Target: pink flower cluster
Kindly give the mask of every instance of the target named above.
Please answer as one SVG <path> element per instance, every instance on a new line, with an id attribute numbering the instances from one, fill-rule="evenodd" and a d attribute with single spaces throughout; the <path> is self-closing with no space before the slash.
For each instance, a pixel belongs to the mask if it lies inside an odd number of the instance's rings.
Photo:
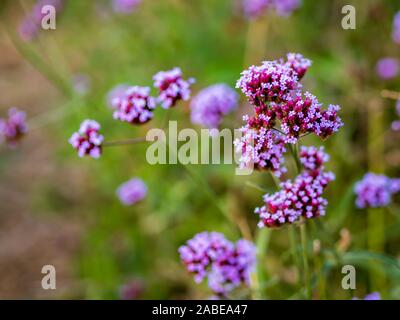
<path id="1" fill-rule="evenodd" d="M 329 105 L 327 109 L 323 109 L 317 98 L 308 92 L 302 93 L 300 81 L 311 65 L 311 61 L 299 54 L 289 53 L 286 60 L 266 61 L 260 66 L 253 66 L 243 72 L 236 86 L 241 89 L 253 106 L 255 115 L 253 117 L 245 116 L 243 120 L 247 123 L 241 128 L 243 136 L 235 141 L 236 151 L 241 154 L 240 167 L 247 167 L 253 162 L 255 169 L 271 169 L 279 178 L 286 170 L 283 166 L 283 155 L 286 150 L 285 143 L 295 144 L 302 135 L 312 133 L 324 139 L 338 131 L 343 124 L 338 114 L 340 106 Z"/>
<path id="2" fill-rule="evenodd" d="M 358 208 L 371 208 L 384 207 L 390 204 L 392 200 L 392 196 L 400 191 L 400 179 L 392 179 L 384 175 L 380 175 L 372 173 L 366 173 L 362 180 L 356 183 L 354 190 L 357 195 L 356 204 Z"/>
<path id="3" fill-rule="evenodd" d="M 134 178 L 130 180 L 121 185 L 117 190 L 117 195 L 120 200 L 123 204 L 128 206 L 136 203 L 142 200 L 146 197 L 147 193 L 147 188 L 146 184 L 140 179 L 138 178 Z"/>
<path id="4" fill-rule="evenodd" d="M 85 120 L 81 125 L 79 131 L 74 133 L 70 138 L 69 142 L 78 152 L 79 158 L 87 155 L 93 158 L 99 158 L 102 152 L 102 144 L 104 139 L 102 135 L 99 134 L 100 126 L 96 121 L 92 120 Z"/>
<path id="5" fill-rule="evenodd" d="M 11 108 L 8 112 L 8 119 L 0 119 L 0 142 L 6 142 L 10 146 L 15 146 L 18 141 L 22 138 L 22 136 L 26 134 L 28 129 L 26 122 L 26 116 L 25 112 L 20 111 L 16 108 Z"/>
<path id="6" fill-rule="evenodd" d="M 400 120 L 397 120 L 392 122 L 392 129 L 395 131 L 400 131 Z M 400 117 L 400 100 L 398 100 L 396 104 L 396 111 L 398 116 Z"/>
<path id="7" fill-rule="evenodd" d="M 128 88 L 122 93 L 115 97 L 111 100 L 111 104 L 115 111 L 113 115 L 115 119 L 126 122 L 134 124 L 143 124 L 151 120 L 153 116 L 153 111 L 156 106 L 156 102 L 154 98 L 150 96 L 150 88 L 148 87 L 133 86 Z"/>
<path id="8" fill-rule="evenodd" d="M 38 0 L 34 6 L 32 10 L 23 20 L 20 25 L 19 30 L 20 37 L 25 41 L 32 41 L 38 34 L 41 27 L 42 19 L 44 16 L 42 13 L 42 8 L 47 5 L 52 5 L 55 9 L 57 13 L 62 10 L 64 5 L 63 0 Z"/>
<path id="9" fill-rule="evenodd" d="M 245 15 L 249 18 L 256 18 L 264 14 L 268 10 L 275 10 L 278 15 L 285 16 L 289 15 L 300 6 L 302 0 L 243 0 L 243 7 Z"/>
<path id="10" fill-rule="evenodd" d="M 393 25 L 393 29 L 392 38 L 395 43 L 400 44 L 400 11 L 398 12 L 397 12 L 394 18 Z"/>
<path id="11" fill-rule="evenodd" d="M 329 157 L 324 151 L 322 146 L 320 149 L 314 147 L 302 147 L 300 153 L 300 161 L 304 167 L 303 172 L 297 176 L 294 181 L 288 180 L 280 184 L 281 190 L 273 194 L 265 194 L 264 199 L 265 205 L 260 208 L 256 208 L 255 212 L 260 218 L 259 227 L 278 227 L 287 223 L 291 224 L 297 221 L 302 217 L 308 219 L 325 215 L 326 212 L 327 200 L 322 197 L 323 192 L 329 183 L 335 178 L 333 173 L 324 171 L 324 163 L 328 161 Z"/>
<path id="12" fill-rule="evenodd" d="M 193 123 L 198 124 L 211 129 L 218 128 L 222 121 L 224 116 L 238 107 L 238 94 L 231 88 L 225 84 L 215 84 L 200 91 L 192 100 L 190 105 L 191 111 L 191 119 Z"/>
<path id="13" fill-rule="evenodd" d="M 201 282 L 204 278 L 208 277 L 208 284 L 212 291 L 218 295 L 224 297 L 235 288 L 243 284 L 249 285 L 250 279 L 250 274 L 254 267 L 256 259 L 256 254 L 254 245 L 249 241 L 241 239 L 235 244 L 227 240 L 222 233 L 210 232 L 203 232 L 198 234 L 193 238 L 187 241 L 186 245 L 180 247 L 179 251 L 181 259 L 189 272 L 194 274 L 194 278 L 197 283 Z"/>
<path id="14" fill-rule="evenodd" d="M 185 101 L 189 100 L 191 92 L 190 87 L 195 81 L 191 78 L 185 81 L 182 77 L 182 72 L 180 68 L 175 68 L 168 71 L 161 71 L 156 74 L 153 78 L 154 82 L 154 86 L 159 90 L 159 95 L 157 101 L 161 104 L 164 109 L 173 108 L 180 99 Z"/>

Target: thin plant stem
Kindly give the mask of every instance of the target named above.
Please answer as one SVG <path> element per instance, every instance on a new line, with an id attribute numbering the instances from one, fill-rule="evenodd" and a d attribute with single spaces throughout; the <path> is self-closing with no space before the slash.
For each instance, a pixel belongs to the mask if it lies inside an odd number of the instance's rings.
<path id="1" fill-rule="evenodd" d="M 308 261 L 308 257 L 307 252 L 308 254 L 307 245 L 307 227 L 305 221 L 302 222 L 300 226 L 300 230 L 302 247 L 303 267 L 304 267 L 304 279 L 306 290 L 306 295 L 307 299 L 312 299 L 312 295 L 311 282 L 309 267 Z"/>
<path id="2" fill-rule="evenodd" d="M 296 238 L 296 229 L 294 225 L 289 225 L 288 228 L 289 239 L 290 245 L 290 249 L 294 265 L 295 265 L 295 277 L 299 285 L 301 282 L 300 274 L 301 266 L 301 262 L 298 254 L 297 247 L 298 243 Z"/>
<path id="3" fill-rule="evenodd" d="M 103 147 L 107 147 L 122 146 L 136 144 L 146 142 L 146 138 L 144 137 L 136 137 L 138 138 L 133 138 L 124 140 L 112 141 L 106 141 L 103 143 Z"/>

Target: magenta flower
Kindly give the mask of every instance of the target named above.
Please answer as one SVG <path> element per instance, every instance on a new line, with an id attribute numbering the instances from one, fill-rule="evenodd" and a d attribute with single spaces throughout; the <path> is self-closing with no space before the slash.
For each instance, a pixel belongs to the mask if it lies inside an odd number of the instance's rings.
<path id="1" fill-rule="evenodd" d="M 310 67 L 312 63 L 310 59 L 304 58 L 302 54 L 296 53 L 288 53 L 286 62 L 284 62 L 286 66 L 289 66 L 297 74 L 298 80 L 301 80 L 304 76 Z"/>
<path id="2" fill-rule="evenodd" d="M 385 80 L 388 80 L 393 78 L 397 76 L 399 72 L 400 65 L 399 64 L 399 60 L 398 60 L 394 58 L 383 58 L 378 61 L 378 62 L 376 66 L 376 71 L 379 77 Z"/>
<path id="3" fill-rule="evenodd" d="M 156 103 L 154 98 L 150 96 L 150 87 L 131 86 L 122 94 L 120 94 L 112 99 L 111 104 L 115 111 L 113 115 L 115 119 L 134 124 L 143 124 L 151 120 L 153 116 L 153 111 L 156 107 Z"/>
<path id="4" fill-rule="evenodd" d="M 180 68 L 175 68 L 168 71 L 161 71 L 156 74 L 153 78 L 154 82 L 154 86 L 159 90 L 159 96 L 157 102 L 161 104 L 164 109 L 167 109 L 175 106 L 175 104 L 180 100 L 188 101 L 191 93 L 190 86 L 194 83 L 194 79 L 184 80 L 182 77 L 182 72 Z"/>
<path id="5" fill-rule="evenodd" d="M 292 12 L 300 7 L 301 0 L 243 0 L 243 9 L 246 17 L 253 19 L 263 15 L 269 10 L 275 10 L 278 15 L 285 16 L 289 16 Z"/>
<path id="6" fill-rule="evenodd" d="M 96 159 L 100 157 L 102 152 L 102 144 L 104 139 L 102 135 L 99 134 L 100 126 L 96 121 L 92 120 L 85 120 L 81 125 L 79 131 L 73 134 L 70 139 L 69 142 L 78 152 L 79 157 L 82 157 L 86 155 Z"/>
<path id="7" fill-rule="evenodd" d="M 133 12 L 138 6 L 142 1 L 143 0 L 112 0 L 112 7 L 114 12 L 121 14 L 129 14 Z"/>
<path id="8" fill-rule="evenodd" d="M 28 130 L 26 122 L 26 116 L 25 112 L 20 111 L 16 108 L 11 108 L 8 112 L 8 119 L 0 119 L 0 142 L 6 142 L 10 146 L 15 146 L 22 137 L 26 134 Z"/>
<path id="9" fill-rule="evenodd" d="M 304 171 L 296 177 L 295 181 L 288 180 L 280 184 L 281 190 L 273 194 L 266 194 L 264 197 L 265 206 L 256 209 L 255 212 L 260 218 L 259 227 L 278 227 L 287 223 L 291 224 L 297 221 L 302 217 L 308 219 L 325 215 L 326 211 L 326 207 L 328 203 L 326 199 L 322 197 L 323 192 L 330 182 L 334 180 L 334 174 L 330 172 L 324 172 L 324 163 L 330 159 L 328 155 L 324 153 L 323 148 L 317 149 L 314 147 L 302 147 L 300 154 L 300 160 L 304 167 Z"/>
<path id="10" fill-rule="evenodd" d="M 400 191 L 400 179 L 391 179 L 384 175 L 379 175 L 372 173 L 368 173 L 364 175 L 362 180 L 356 183 L 354 190 L 357 196 L 356 202 L 357 208 L 371 208 L 384 207 L 390 204 L 392 200 L 392 196 Z"/>
<path id="11" fill-rule="evenodd" d="M 211 129 L 218 128 L 222 121 L 224 116 L 238 107 L 238 96 L 236 92 L 228 86 L 224 84 L 217 84 L 208 87 L 199 92 L 192 100 L 190 105 L 191 111 L 191 119 L 193 123 L 198 124 Z"/>
<path id="12" fill-rule="evenodd" d="M 40 27 L 31 16 L 26 16 L 20 24 L 18 31 L 20 36 L 23 41 L 28 42 L 32 41 L 33 39 L 37 37 Z"/>
<path id="13" fill-rule="evenodd" d="M 398 12 L 397 12 L 394 18 L 393 24 L 393 28 L 392 37 L 393 41 L 397 44 L 400 44 L 400 11 Z"/>
<path id="14" fill-rule="evenodd" d="M 126 182 L 119 187 L 116 192 L 118 197 L 123 204 L 129 206 L 134 204 L 142 200 L 146 197 L 147 193 L 147 188 L 146 184 L 140 179 L 138 178 L 134 178 Z"/>
<path id="15" fill-rule="evenodd" d="M 187 241 L 186 245 L 180 247 L 179 251 L 181 259 L 186 266 L 188 272 L 193 273 L 195 281 L 198 283 L 207 277 L 209 286 L 214 293 L 223 297 L 231 291 L 242 284 L 249 285 L 250 279 L 250 274 L 254 268 L 256 259 L 255 254 L 255 248 L 253 244 L 246 240 L 240 240 L 235 244 L 225 239 L 224 235 L 214 232 L 203 232 L 198 234 L 193 238 Z"/>

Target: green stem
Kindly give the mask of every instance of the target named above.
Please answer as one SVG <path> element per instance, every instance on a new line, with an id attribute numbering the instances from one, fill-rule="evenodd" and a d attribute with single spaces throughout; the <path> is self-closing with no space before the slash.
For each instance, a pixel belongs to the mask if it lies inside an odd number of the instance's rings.
<path id="1" fill-rule="evenodd" d="M 139 137 L 135 138 L 123 140 L 113 141 L 107 141 L 103 143 L 103 146 L 106 147 L 121 146 L 135 144 L 139 143 L 146 142 L 146 138 L 144 137 Z"/>
<path id="2" fill-rule="evenodd" d="M 257 269 L 255 275 L 254 273 L 253 281 L 254 299 L 265 299 L 264 292 L 264 284 L 266 283 L 267 279 L 264 267 L 265 263 L 265 259 L 269 244 L 271 235 L 271 229 L 267 228 L 261 228 L 257 233 L 256 243 L 257 251 Z"/>
<path id="3" fill-rule="evenodd" d="M 300 280 L 301 262 L 298 253 L 297 248 L 296 229 L 294 225 L 290 225 L 288 226 L 288 230 L 290 245 L 290 249 L 294 265 L 296 266 L 295 271 L 295 277 L 297 281 L 298 284 L 300 284 L 301 278 Z"/>
<path id="4" fill-rule="evenodd" d="M 305 223 L 303 220 L 303 222 L 300 226 L 300 230 L 302 247 L 302 251 L 304 274 L 304 281 L 306 289 L 306 295 L 307 299 L 312 299 L 312 295 L 311 282 L 309 267 L 308 261 L 307 238 L 307 228 Z"/>

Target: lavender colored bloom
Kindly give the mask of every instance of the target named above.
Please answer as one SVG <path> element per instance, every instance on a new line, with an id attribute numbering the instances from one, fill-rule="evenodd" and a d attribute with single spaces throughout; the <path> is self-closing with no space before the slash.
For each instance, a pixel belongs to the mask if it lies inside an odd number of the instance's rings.
<path id="1" fill-rule="evenodd" d="M 376 66 L 376 71 L 379 76 L 380 77 L 385 80 L 391 79 L 397 76 L 399 72 L 400 65 L 399 64 L 399 60 L 398 60 L 394 58 L 383 58 L 378 61 L 378 62 Z"/>
<path id="2" fill-rule="evenodd" d="M 392 179 L 384 175 L 380 175 L 372 173 L 368 173 L 364 175 L 362 180 L 356 183 L 354 190 L 357 196 L 356 202 L 357 208 L 371 208 L 384 207 L 390 204 L 393 195 L 400 192 L 400 179 Z"/>
<path id="3" fill-rule="evenodd" d="M 121 84 L 117 85 L 108 92 L 106 100 L 107 104 L 110 108 L 114 108 L 114 104 L 113 101 L 118 101 L 115 99 L 121 99 L 130 86 L 127 84 Z"/>
<path id="4" fill-rule="evenodd" d="M 142 1 L 143 0 L 112 0 L 112 7 L 114 12 L 122 14 L 129 14 L 133 12 Z"/>
<path id="5" fill-rule="evenodd" d="M 102 152 L 102 145 L 104 138 L 103 136 L 99 134 L 100 126 L 96 121 L 92 120 L 85 120 L 81 125 L 79 131 L 73 134 L 70 139 L 69 142 L 78 152 L 79 157 L 82 157 L 86 155 L 96 159 L 100 157 Z"/>
<path id="6" fill-rule="evenodd" d="M 400 44 L 400 11 L 398 12 L 397 12 L 394 18 L 393 24 L 393 28 L 392 37 L 394 42 L 398 44 Z"/>
<path id="7" fill-rule="evenodd" d="M 19 29 L 19 34 L 22 40 L 26 42 L 29 42 L 33 40 L 38 34 L 40 27 L 31 16 L 26 16 L 20 24 Z"/>
<path id="8" fill-rule="evenodd" d="M 251 19 L 253 19 L 263 15 L 269 10 L 275 10 L 278 15 L 284 16 L 288 16 L 301 5 L 301 0 L 243 0 L 243 8 L 245 16 Z"/>
<path id="9" fill-rule="evenodd" d="M 150 87 L 131 86 L 123 94 L 116 97 L 112 99 L 111 103 L 114 110 L 113 118 L 119 120 L 133 124 L 143 124 L 151 120 L 153 116 L 153 111 L 156 107 L 156 103 L 154 98 L 150 96 Z"/>
<path id="10" fill-rule="evenodd" d="M 0 142 L 6 142 L 10 146 L 15 146 L 20 139 L 27 133 L 26 115 L 25 112 L 20 111 L 16 108 L 11 108 L 8 112 L 8 119 L 0 119 Z"/>
<path id="11" fill-rule="evenodd" d="M 327 201 L 322 195 L 329 182 L 333 181 L 335 177 L 332 172 L 323 172 L 324 168 L 323 164 L 329 159 L 328 155 L 324 153 L 322 147 L 318 150 L 314 147 L 302 147 L 300 155 L 300 162 L 304 165 L 305 169 L 294 181 L 288 180 L 280 184 L 281 190 L 273 194 L 266 194 L 264 197 L 265 206 L 255 209 L 255 213 L 260 217 L 259 227 L 278 227 L 287 223 L 291 224 L 297 221 L 302 217 L 308 219 L 325 215 L 326 211 Z"/>
<path id="12" fill-rule="evenodd" d="M 231 291 L 242 284 L 249 285 L 250 279 L 250 275 L 255 265 L 255 248 L 253 244 L 246 240 L 240 240 L 235 244 L 225 239 L 224 235 L 214 232 L 203 232 L 198 234 L 193 238 L 188 241 L 186 245 L 180 247 L 179 252 L 181 259 L 186 266 L 187 270 L 195 275 L 195 281 L 198 283 L 207 277 L 209 286 L 213 292 L 219 296 L 224 296 Z"/>
<path id="13" fill-rule="evenodd" d="M 191 78 L 185 81 L 182 77 L 182 73 L 181 69 L 177 67 L 168 71 L 161 71 L 156 74 L 153 78 L 154 82 L 154 86 L 159 90 L 159 96 L 157 102 L 161 104 L 164 109 L 168 109 L 175 106 L 175 105 L 180 99 L 185 101 L 189 100 L 191 92 L 190 87 L 195 81 Z"/>
<path id="14" fill-rule="evenodd" d="M 283 166 L 284 162 L 283 154 L 286 152 L 283 136 L 277 132 L 266 128 L 253 126 L 253 121 L 246 116 L 243 119 L 249 121 L 249 123 L 241 128 L 242 136 L 241 138 L 234 141 L 235 150 L 240 154 L 239 163 L 240 161 L 240 168 L 248 168 L 254 166 L 255 169 L 260 170 L 270 170 L 278 177 L 279 177 L 288 170 Z"/>
<path id="15" fill-rule="evenodd" d="M 129 206 L 134 204 L 144 199 L 147 194 L 147 188 L 146 184 L 140 179 L 138 178 L 134 178 L 126 182 L 119 187 L 116 192 L 118 197 L 123 204 Z"/>
<path id="16" fill-rule="evenodd" d="M 371 293 L 366 295 L 363 300 L 381 300 L 381 296 L 379 292 L 373 292 Z M 359 300 L 359 298 L 355 297 L 351 300 Z"/>
<path id="17" fill-rule="evenodd" d="M 237 108 L 238 104 L 238 96 L 236 92 L 228 86 L 224 84 L 217 84 L 208 87 L 199 92 L 196 97 L 193 98 L 190 105 L 191 111 L 191 119 L 193 123 L 198 124 L 211 129 L 214 128 L 218 128 L 222 121 L 224 116 L 231 112 L 233 110 Z"/>
<path id="18" fill-rule="evenodd" d="M 310 59 L 304 58 L 302 54 L 296 53 L 288 53 L 286 62 L 284 62 L 285 65 L 290 67 L 296 73 L 299 80 L 301 80 L 305 74 L 308 70 L 312 63 Z"/>

